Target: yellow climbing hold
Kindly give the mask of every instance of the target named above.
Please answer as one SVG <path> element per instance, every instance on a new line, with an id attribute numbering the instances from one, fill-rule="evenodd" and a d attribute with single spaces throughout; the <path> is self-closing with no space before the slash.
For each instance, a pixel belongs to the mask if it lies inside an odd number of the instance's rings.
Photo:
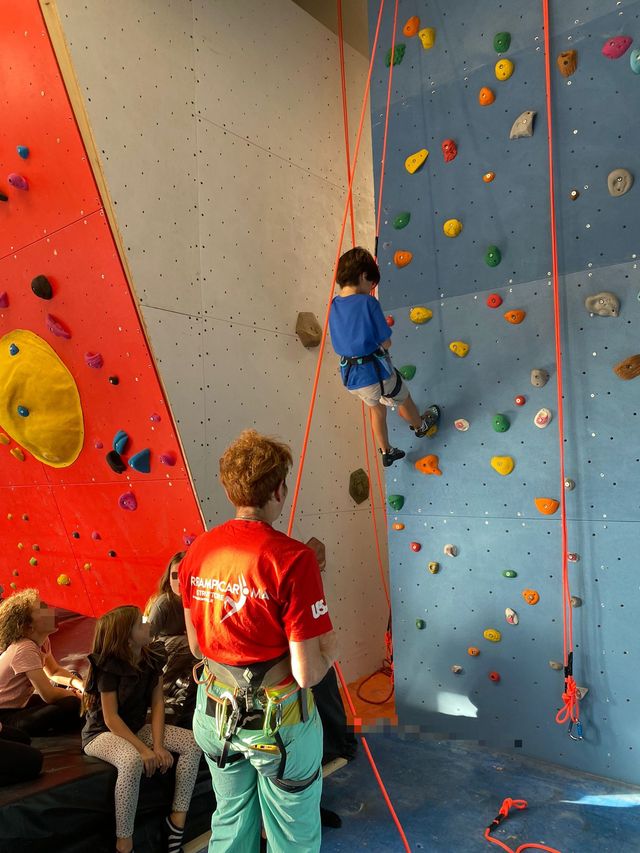
<path id="1" fill-rule="evenodd" d="M 449 344 L 449 348 L 457 357 L 464 358 L 468 354 L 470 346 L 466 343 L 461 341 L 454 341 Z"/>
<path id="2" fill-rule="evenodd" d="M 60 574 L 57 578 L 57 584 L 62 586 L 66 586 L 71 584 L 71 581 L 68 575 L 64 574 Z"/>
<path id="3" fill-rule="evenodd" d="M 514 468 L 514 461 L 512 457 L 508 456 L 494 456 L 491 460 L 491 465 L 500 475 L 505 476 L 511 473 Z"/>
<path id="4" fill-rule="evenodd" d="M 410 310 L 409 315 L 411 322 L 418 324 L 423 324 L 429 321 L 433 317 L 433 312 L 429 309 L 423 306 L 416 306 Z"/>
<path id="5" fill-rule="evenodd" d="M 450 219 L 444 222 L 443 229 L 444 234 L 448 237 L 453 238 L 457 237 L 462 231 L 463 226 L 459 220 L 455 219 Z"/>
<path id="6" fill-rule="evenodd" d="M 429 155 L 429 151 L 426 149 L 421 149 L 408 157 L 405 161 L 405 169 L 411 174 L 415 173 L 424 163 Z"/>
<path id="7" fill-rule="evenodd" d="M 512 75 L 514 70 L 514 65 L 512 61 L 506 58 L 502 58 L 496 63 L 495 70 L 495 75 L 498 80 L 505 81 L 509 79 Z"/>
<path id="8" fill-rule="evenodd" d="M 498 629 L 488 628 L 483 633 L 484 638 L 492 642 L 499 642 L 501 639 L 501 633 Z"/>
<path id="9" fill-rule="evenodd" d="M 7 445 L 10 443 L 10 438 L 9 440 L 8 436 L 3 433 L 0 433 L 0 444 Z"/>
<path id="10" fill-rule="evenodd" d="M 434 28 L 428 27 L 419 30 L 418 35 L 424 49 L 427 50 L 432 48 L 435 44 L 436 32 Z"/>
<path id="11" fill-rule="evenodd" d="M 21 449 L 16 447 L 10 450 L 10 454 L 15 458 L 20 461 L 25 461 L 25 456 L 22 450 Z"/>
<path id="12" fill-rule="evenodd" d="M 83 447 L 84 431 L 81 403 L 77 387 L 72 375 L 48 343 L 30 330 L 12 330 L 0 340 L 0 423 L 5 431 L 43 464 L 56 468 L 67 467 L 75 461 Z M 25 457 L 18 447 L 10 451 L 18 459 Z M 10 344 L 18 346 L 18 354 L 11 355 Z"/>

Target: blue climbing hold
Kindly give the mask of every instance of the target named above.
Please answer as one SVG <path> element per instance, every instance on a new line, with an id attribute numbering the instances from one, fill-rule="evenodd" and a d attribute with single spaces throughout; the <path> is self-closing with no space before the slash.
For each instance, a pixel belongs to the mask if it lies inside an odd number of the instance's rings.
<path id="1" fill-rule="evenodd" d="M 10 355 L 13 356 L 17 355 L 19 353 L 19 349 L 17 345 L 14 344 L 16 343 L 11 343 L 9 349 Z"/>
<path id="2" fill-rule="evenodd" d="M 27 159 L 29 156 L 29 148 L 25 146 L 21 145 L 17 145 L 17 152 L 19 156 L 23 159 Z"/>
<path id="3" fill-rule="evenodd" d="M 129 441 L 129 436 L 124 430 L 120 430 L 115 434 L 112 445 L 114 450 L 119 454 L 124 453 Z"/>
<path id="4" fill-rule="evenodd" d="M 146 448 L 131 456 L 128 463 L 131 468 L 141 473 L 150 473 L 150 450 Z"/>
<path id="5" fill-rule="evenodd" d="M 26 406 L 18 405 L 17 409 L 18 413 L 21 417 L 28 417 L 29 415 L 29 410 Z"/>

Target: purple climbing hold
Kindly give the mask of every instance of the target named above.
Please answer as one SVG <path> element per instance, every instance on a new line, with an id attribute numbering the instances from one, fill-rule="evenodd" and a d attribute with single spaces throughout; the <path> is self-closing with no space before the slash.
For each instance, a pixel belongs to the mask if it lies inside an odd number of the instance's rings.
<path id="1" fill-rule="evenodd" d="M 134 494 L 131 492 L 126 492 L 119 496 L 118 503 L 121 509 L 128 511 L 135 511 L 137 508 L 137 501 Z"/>
<path id="2" fill-rule="evenodd" d="M 103 447 L 103 443 L 100 439 L 96 439 L 95 441 L 94 439 L 94 447 L 97 449 L 102 449 Z"/>
<path id="3" fill-rule="evenodd" d="M 128 463 L 131 468 L 141 473 L 150 473 L 150 449 L 145 448 L 132 456 L 129 460 Z"/>
<path id="4" fill-rule="evenodd" d="M 29 156 L 29 148 L 26 146 L 22 145 L 18 145 L 17 148 L 17 152 L 19 156 L 23 159 L 27 159 Z"/>
<path id="5" fill-rule="evenodd" d="M 99 532 L 97 531 L 93 531 L 91 535 L 91 538 L 95 541 L 97 541 L 101 539 L 101 536 Z"/>
<path id="6" fill-rule="evenodd" d="M 84 356 L 85 363 L 89 368 L 98 369 L 102 368 L 104 362 L 101 353 L 86 352 Z"/>
<path id="7" fill-rule="evenodd" d="M 125 452 L 127 446 L 129 441 L 129 437 L 127 433 L 123 430 L 119 430 L 115 435 L 112 444 L 113 449 L 116 453 L 121 454 Z"/>
<path id="8" fill-rule="evenodd" d="M 196 534 L 184 534 L 183 536 L 183 540 L 184 544 L 188 547 L 189 546 L 194 542 L 196 538 Z"/>
<path id="9" fill-rule="evenodd" d="M 72 336 L 70 330 L 57 318 L 52 315 L 48 314 L 46 320 L 46 324 L 49 331 L 56 336 L 66 339 L 70 339 Z"/>
<path id="10" fill-rule="evenodd" d="M 29 185 L 27 179 L 23 176 L 17 173 L 11 173 L 8 177 L 8 182 L 16 189 L 27 191 L 29 189 Z"/>
<path id="11" fill-rule="evenodd" d="M 157 413 L 152 413 L 149 420 L 156 423 L 161 421 L 161 416 Z"/>
<path id="12" fill-rule="evenodd" d="M 161 464 L 171 467 L 175 466 L 177 460 L 175 452 L 170 451 L 160 455 L 160 460 Z"/>
<path id="13" fill-rule="evenodd" d="M 7 292 L 6 291 L 0 293 L 0 309 L 8 308 L 9 306 L 9 297 Z"/>
<path id="14" fill-rule="evenodd" d="M 106 460 L 110 468 L 117 474 L 121 474 L 125 471 L 127 467 L 120 455 L 115 449 L 107 453 Z"/>

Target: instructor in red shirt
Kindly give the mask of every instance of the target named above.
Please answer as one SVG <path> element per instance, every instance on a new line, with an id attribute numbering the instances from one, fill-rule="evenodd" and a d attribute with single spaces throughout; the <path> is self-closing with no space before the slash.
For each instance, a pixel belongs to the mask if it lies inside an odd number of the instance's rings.
<path id="1" fill-rule="evenodd" d="M 220 461 L 220 478 L 228 498 L 235 508 L 235 517 L 203 534 L 193 543 L 180 566 L 180 583 L 191 650 L 203 660 L 192 729 L 210 767 L 217 804 L 213 817 L 209 853 L 255 853 L 259 850 L 261 821 L 266 831 L 268 850 L 277 853 L 318 853 L 321 841 L 320 813 L 322 742 L 322 727 L 310 689 L 324 677 L 336 658 L 336 639 L 328 612 L 318 563 L 314 550 L 271 527 L 281 514 L 287 495 L 286 479 L 293 462 L 288 446 L 248 429 L 226 450 Z"/>

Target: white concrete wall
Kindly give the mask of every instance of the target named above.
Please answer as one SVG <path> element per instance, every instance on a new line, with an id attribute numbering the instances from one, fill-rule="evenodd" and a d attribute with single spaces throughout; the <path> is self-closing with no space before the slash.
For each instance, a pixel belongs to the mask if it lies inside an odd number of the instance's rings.
<path id="1" fill-rule="evenodd" d="M 178 424 L 206 519 L 211 525 L 228 517 L 229 508 L 217 481 L 217 460 L 225 446 L 241 429 L 250 426 L 280 436 L 300 452 L 317 353 L 303 349 L 294 332 L 297 312 L 310 309 L 323 321 L 345 195 L 345 164 L 337 41 L 335 35 L 289 0 L 214 0 L 114 0 L 84 4 L 59 0 L 58 7 L 101 157 L 151 343 Z M 325 581 L 333 619 L 342 636 L 342 660 L 348 678 L 374 670 L 383 658 L 387 610 L 378 573 L 368 503 L 357 508 L 347 493 L 349 472 L 365 464 L 360 407 L 343 392 L 331 350 L 325 359 L 294 534 L 303 540 L 314 534 L 326 542 L 330 558 Z M 355 197 L 358 242 L 373 244 L 373 200 L 371 150 L 368 113 Z M 353 141 L 367 69 L 367 60 L 346 46 Z"/>

